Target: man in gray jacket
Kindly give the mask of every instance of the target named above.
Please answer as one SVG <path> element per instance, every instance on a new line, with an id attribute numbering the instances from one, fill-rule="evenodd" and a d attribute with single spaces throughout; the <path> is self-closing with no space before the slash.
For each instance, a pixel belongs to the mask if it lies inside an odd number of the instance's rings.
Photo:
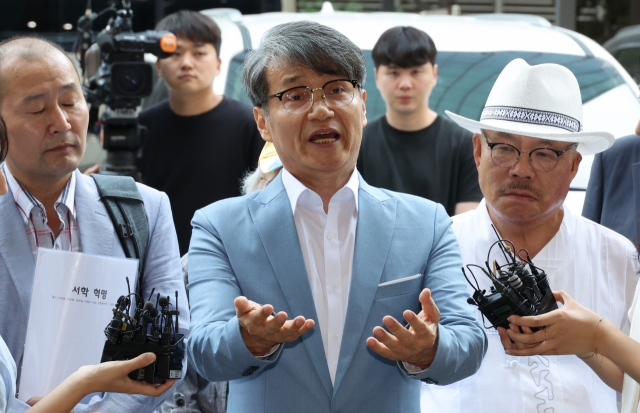
<path id="1" fill-rule="evenodd" d="M 112 222 L 100 198 L 93 179 L 79 173 L 77 167 L 84 154 L 89 115 L 79 79 L 72 63 L 57 46 L 41 39 L 22 37 L 0 42 L 0 117 L 5 121 L 9 147 L 6 162 L 0 166 L 6 176 L 9 192 L 0 198 L 0 314 L 0 331 L 18 366 L 22 365 L 33 283 L 37 247 L 116 257 L 125 256 Z M 161 292 L 179 291 L 179 301 L 186 303 L 185 287 L 182 281 L 177 240 L 167 196 L 143 185 L 137 185 L 142 196 L 149 226 L 149 239 L 141 282 L 143 296 L 149 296 L 152 287 Z M 74 413 L 94 412 L 112 413 L 153 411 L 164 400 L 163 396 L 156 398 L 106 393 L 93 396 L 89 402 L 75 406 Z M 190 316 L 185 305 L 181 310 L 179 324 L 184 334 L 188 333 Z"/>

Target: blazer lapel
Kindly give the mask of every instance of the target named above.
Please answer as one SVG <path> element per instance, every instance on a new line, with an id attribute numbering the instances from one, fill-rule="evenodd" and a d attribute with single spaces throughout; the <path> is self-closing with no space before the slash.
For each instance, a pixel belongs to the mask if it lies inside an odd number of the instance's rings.
<path id="1" fill-rule="evenodd" d="M 10 191 L 0 198 L 0 241 L 0 255 L 6 266 L 10 276 L 19 294 L 19 299 L 26 316 L 29 314 L 35 268 L 35 262 L 27 235 L 24 221 L 14 201 L 13 195 Z"/>
<path id="2" fill-rule="evenodd" d="M 640 242 L 640 216 L 638 215 L 640 212 L 640 161 L 632 165 L 633 192 L 634 201 L 634 205 L 635 209 L 632 213 L 635 218 L 635 238 L 634 242 Z"/>
<path id="3" fill-rule="evenodd" d="M 360 176 L 360 185 L 358 203 L 358 215 L 351 283 L 350 287 L 347 312 L 336 375 L 334 390 L 335 394 L 359 346 L 366 345 L 361 339 L 366 321 L 371 308 L 388 254 L 395 225 L 397 200 L 389 197 L 378 189 L 370 186 Z"/>
<path id="4" fill-rule="evenodd" d="M 112 255 L 114 235 L 115 230 L 112 222 L 104 206 L 100 200 L 98 193 L 92 178 L 83 175 L 76 171 L 76 192 L 75 196 L 76 208 L 76 213 L 80 234 L 81 252 L 88 254 L 106 256 Z"/>
<path id="5" fill-rule="evenodd" d="M 294 317 L 300 315 L 318 322 L 315 306 L 289 200 L 280 174 L 271 183 L 254 198 L 247 201 L 251 216 L 288 304 L 291 312 L 289 316 Z M 332 385 L 323 343 L 318 324 L 312 330 L 301 337 L 329 398 L 332 393 Z"/>

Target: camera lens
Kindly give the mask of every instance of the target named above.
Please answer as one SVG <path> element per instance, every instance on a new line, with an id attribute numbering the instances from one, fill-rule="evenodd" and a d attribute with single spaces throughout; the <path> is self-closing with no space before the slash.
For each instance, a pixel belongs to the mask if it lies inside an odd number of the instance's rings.
<path id="1" fill-rule="evenodd" d="M 152 78 L 151 69 L 149 65 L 145 63 L 121 63 L 113 65 L 112 70 L 111 82 L 113 94 L 118 96 L 137 97 L 144 97 L 151 93 L 151 82 Z"/>

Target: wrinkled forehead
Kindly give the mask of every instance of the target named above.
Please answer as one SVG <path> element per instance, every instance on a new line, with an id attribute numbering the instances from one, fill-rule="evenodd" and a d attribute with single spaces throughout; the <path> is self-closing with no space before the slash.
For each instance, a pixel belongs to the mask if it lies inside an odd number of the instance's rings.
<path id="1" fill-rule="evenodd" d="M 302 79 L 309 80 L 309 79 L 329 76 L 348 77 L 347 70 L 342 70 L 334 63 L 328 62 L 325 64 L 311 66 L 302 61 L 298 61 L 294 59 L 273 57 L 268 63 L 266 68 L 268 87 L 285 86 L 293 85 Z"/>

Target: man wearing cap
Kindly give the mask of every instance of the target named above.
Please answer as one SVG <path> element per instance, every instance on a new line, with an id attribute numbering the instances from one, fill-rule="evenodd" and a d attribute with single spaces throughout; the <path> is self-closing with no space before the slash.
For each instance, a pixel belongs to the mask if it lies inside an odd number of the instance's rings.
<path id="1" fill-rule="evenodd" d="M 562 206 L 571 181 L 576 174 L 583 155 L 601 152 L 613 143 L 614 137 L 604 132 L 585 132 L 582 128 L 582 101 L 576 77 L 567 69 L 555 64 L 529 65 L 520 58 L 507 65 L 494 84 L 479 122 L 446 112 L 459 125 L 473 132 L 474 156 L 484 197 L 478 208 L 454 218 L 453 229 L 460 244 L 463 263 L 484 265 L 485 261 L 503 263 L 505 259 L 496 247 L 487 258 L 490 247 L 497 239 L 492 224 L 502 238 L 512 241 L 516 250 L 526 249 L 536 266 L 546 271 L 552 290 L 565 290 L 578 301 L 628 332 L 627 311 L 632 301 L 638 273 L 637 257 L 633 245 L 619 234 L 570 212 Z M 447 386 L 423 386 L 421 403 L 424 412 L 437 405 L 439 412 L 491 413 L 534 412 L 617 412 L 616 393 L 600 380 L 586 363 L 594 363 L 595 359 L 580 360 L 575 356 L 547 356 L 513 357 L 505 354 L 499 335 L 506 337 L 506 332 L 488 328 L 489 351 L 477 375 Z M 479 271 L 475 271 L 480 287 L 489 291 L 490 280 Z M 477 318 L 487 326 L 491 324 L 477 310 Z"/>

